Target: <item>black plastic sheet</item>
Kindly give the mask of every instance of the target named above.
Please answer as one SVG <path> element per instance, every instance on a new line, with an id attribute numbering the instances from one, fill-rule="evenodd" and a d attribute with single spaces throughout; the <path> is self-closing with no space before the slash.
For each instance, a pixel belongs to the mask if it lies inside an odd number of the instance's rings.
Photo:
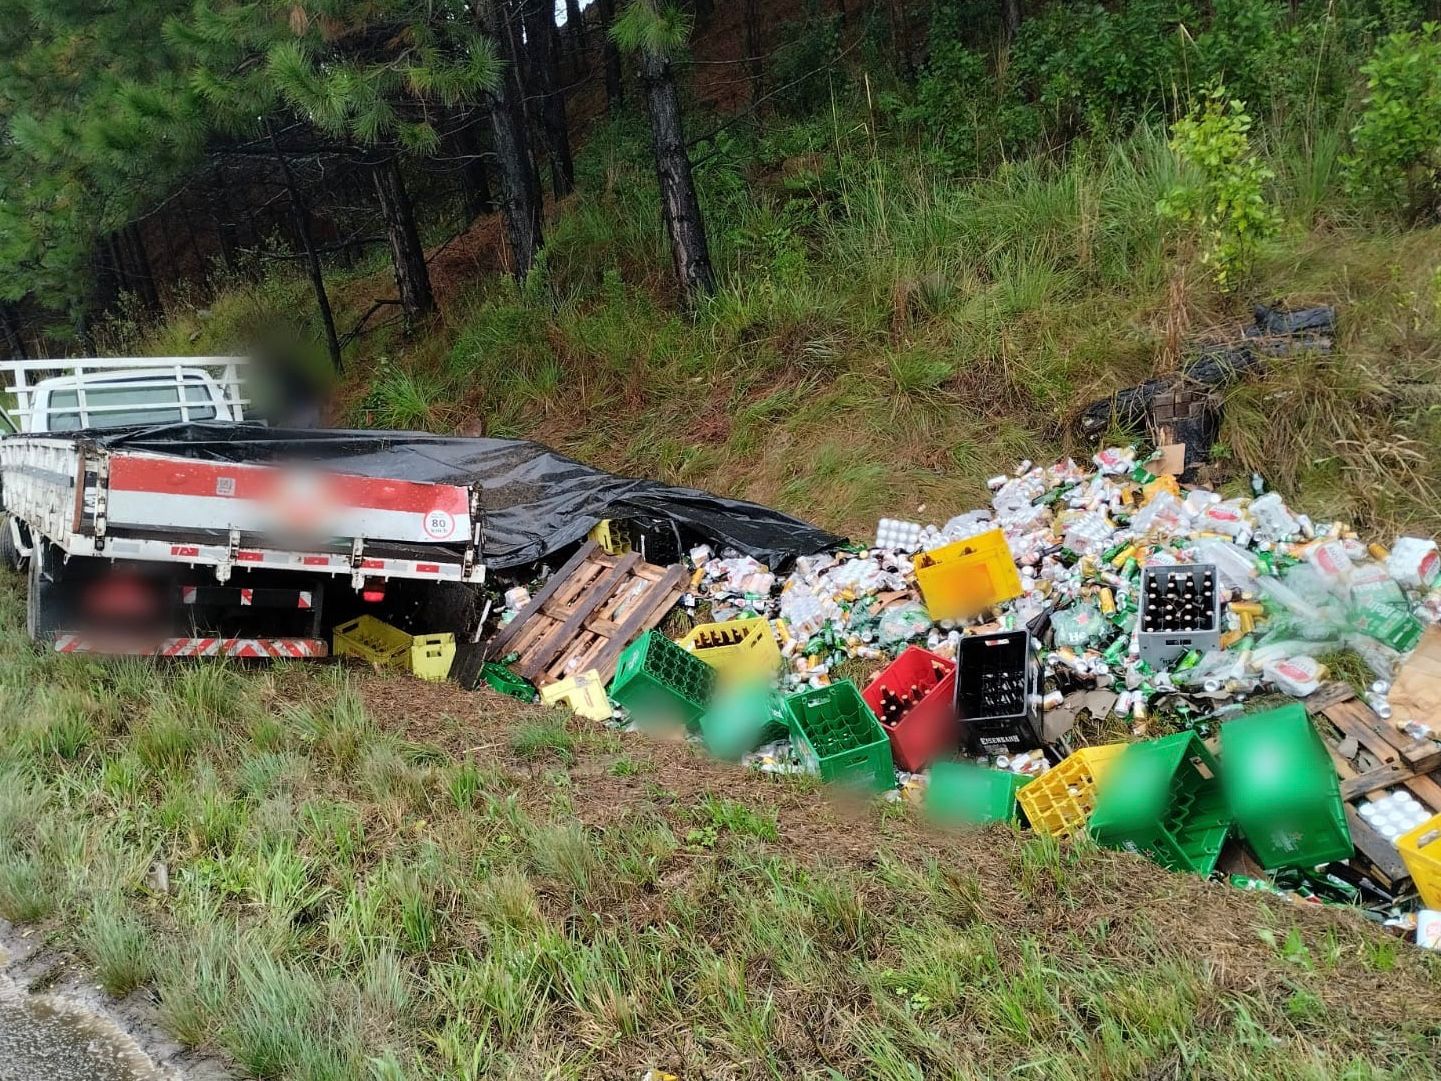
<path id="1" fill-rule="evenodd" d="M 79 437 L 104 447 L 169 454 L 203 461 L 260 464 L 294 463 L 356 475 L 428 483 L 480 485 L 484 512 L 483 561 L 497 570 L 533 563 L 584 537 L 602 519 L 629 519 L 650 527 L 673 522 L 683 536 L 734 549 L 779 569 L 798 556 L 832 549 L 844 543 L 843 538 L 761 505 L 650 481 L 620 477 L 577 462 L 537 443 L 507 439 L 450 437 L 394 431 L 274 429 L 258 424 L 189 424 L 84 432 Z"/>

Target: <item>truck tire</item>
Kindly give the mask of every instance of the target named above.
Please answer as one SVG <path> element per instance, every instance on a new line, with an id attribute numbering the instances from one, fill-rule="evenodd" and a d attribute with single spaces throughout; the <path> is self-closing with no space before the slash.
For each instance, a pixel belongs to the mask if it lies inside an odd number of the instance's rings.
<path id="1" fill-rule="evenodd" d="M 0 515 L 0 565 L 9 570 L 18 572 L 23 570 L 25 558 L 15 543 L 11 519 L 9 515 Z"/>
<path id="2" fill-rule="evenodd" d="M 29 637 L 37 643 L 48 644 L 53 642 L 61 622 L 57 604 L 61 590 L 55 578 L 59 564 L 48 551 L 48 545 L 37 541 L 29 561 L 29 582 L 26 611 L 26 626 Z"/>

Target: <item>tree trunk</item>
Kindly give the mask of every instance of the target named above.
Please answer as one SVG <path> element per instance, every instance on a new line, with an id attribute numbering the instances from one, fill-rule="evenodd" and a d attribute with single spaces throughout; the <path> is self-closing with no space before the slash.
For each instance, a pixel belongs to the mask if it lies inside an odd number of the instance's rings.
<path id="1" fill-rule="evenodd" d="M 564 94 L 559 88 L 561 84 L 552 42 L 555 31 L 555 12 L 553 0 L 523 0 L 524 10 L 525 48 L 531 87 L 531 96 L 540 100 L 541 127 L 550 162 L 552 189 L 558 199 L 570 194 L 574 187 L 574 166 L 569 140 Z"/>
<path id="2" fill-rule="evenodd" d="M 0 301 L 0 342 L 4 347 L 7 359 L 27 360 L 27 352 L 23 338 L 23 329 L 16 304 L 8 301 Z"/>
<path id="3" fill-rule="evenodd" d="M 674 266 L 686 303 L 690 304 L 714 291 L 714 277 L 706 233 L 685 142 L 679 95 L 669 60 L 642 48 L 640 52 L 641 75 L 644 82 L 664 220 L 671 244 Z"/>
<path id="4" fill-rule="evenodd" d="M 203 289 L 208 291 L 210 287 L 208 262 L 204 249 L 201 243 L 191 204 L 185 203 L 180 211 L 186 226 L 188 242 L 195 262 L 194 279 L 199 281 Z"/>
<path id="5" fill-rule="evenodd" d="M 390 244 L 394 274 L 399 291 L 402 307 L 409 320 L 435 312 L 436 308 L 423 246 L 415 218 L 413 205 L 405 186 L 398 159 L 392 156 L 374 167 L 372 172 L 375 188 Z"/>
<path id="6" fill-rule="evenodd" d="M 758 0 L 745 0 L 743 15 L 744 44 L 751 87 L 751 105 L 756 106 L 763 94 L 764 70 L 764 60 L 761 51 L 759 5 Z"/>
<path id="7" fill-rule="evenodd" d="M 134 290 L 130 278 L 129 266 L 121 233 L 113 232 L 106 235 L 102 241 L 104 258 L 108 261 L 106 283 L 110 286 L 109 296 L 102 294 L 102 304 L 107 307 L 119 299 L 120 295 Z"/>
<path id="8" fill-rule="evenodd" d="M 212 173 L 212 184 L 214 191 L 214 201 L 212 205 L 212 214 L 216 236 L 223 263 L 228 273 L 235 274 L 238 269 L 233 213 L 222 170 L 217 164 Z"/>
<path id="9" fill-rule="evenodd" d="M 914 81 L 917 74 L 912 51 L 908 15 L 904 3 L 899 0 L 887 0 L 888 9 L 891 25 L 893 47 L 901 58 L 903 73 L 908 81 Z"/>
<path id="10" fill-rule="evenodd" d="M 714 5 L 713 0 L 695 0 L 694 4 L 694 8 L 696 16 L 696 26 L 703 27 L 708 25 L 714 13 Z"/>
<path id="11" fill-rule="evenodd" d="M 518 37 L 505 0 L 477 0 L 476 11 L 483 30 L 495 44 L 498 57 L 506 67 L 497 89 L 489 95 L 493 147 L 499 166 L 502 192 L 501 207 L 514 276 L 521 282 L 529 274 L 537 253 L 543 245 L 542 205 L 532 166 L 529 136 L 522 106 L 523 94 L 517 65 Z"/>
<path id="12" fill-rule="evenodd" d="M 454 140 L 456 151 L 464 158 L 459 175 L 467 224 L 481 216 L 493 212 L 496 208 L 496 202 L 491 189 L 490 177 L 479 132 L 476 124 L 467 121 L 456 133 Z"/>
<path id="13" fill-rule="evenodd" d="M 339 374 L 343 369 L 343 361 L 333 315 L 325 285 L 321 264 L 314 245 L 310 223 L 310 214 L 299 190 L 289 163 L 281 151 L 273 129 L 267 120 L 266 128 L 274 155 L 279 165 L 291 208 L 294 225 L 302 246 L 313 291 L 321 317 L 327 346 L 334 370 Z"/>
<path id="14" fill-rule="evenodd" d="M 343 206 L 350 208 L 368 205 L 372 198 L 373 182 L 367 183 L 370 170 L 363 166 L 354 166 L 343 170 L 341 185 Z M 351 228 L 343 231 L 340 259 L 343 265 L 349 268 L 356 267 L 364 255 L 366 244 L 362 235 L 358 230 Z"/>
<path id="15" fill-rule="evenodd" d="M 618 112 L 623 106 L 623 90 L 621 58 L 619 48 L 610 36 L 610 30 L 615 18 L 615 0 L 597 0 L 601 25 L 604 77 L 608 110 L 612 113 Z"/>
<path id="16" fill-rule="evenodd" d="M 584 71 L 587 52 L 586 33 L 583 14 L 579 0 L 566 0 L 567 21 L 566 26 L 567 36 L 576 61 L 575 69 L 578 73 Z"/>
<path id="17" fill-rule="evenodd" d="M 150 314 L 159 315 L 162 310 L 153 272 L 141 233 L 136 223 L 130 222 L 121 230 L 121 240 L 126 249 L 130 270 L 130 284 Z"/>
<path id="18" fill-rule="evenodd" d="M 1022 7 L 1021 0 L 1001 0 L 1001 10 L 1003 39 L 1007 42 L 1013 41 L 1020 29 L 1022 18 Z"/>

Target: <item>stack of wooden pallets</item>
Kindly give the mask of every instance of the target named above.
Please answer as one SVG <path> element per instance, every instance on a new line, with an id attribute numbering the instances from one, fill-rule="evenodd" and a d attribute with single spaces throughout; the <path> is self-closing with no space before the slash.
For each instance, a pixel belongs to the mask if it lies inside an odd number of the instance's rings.
<path id="1" fill-rule="evenodd" d="M 661 567 L 644 562 L 638 552 L 609 556 L 593 541 L 588 541 L 549 580 L 524 609 L 486 645 L 485 654 L 491 661 L 518 654 L 510 669 L 541 687 L 593 669 L 608 682 L 625 647 L 646 631 L 658 625 L 685 591 L 688 575 L 684 565 Z"/>

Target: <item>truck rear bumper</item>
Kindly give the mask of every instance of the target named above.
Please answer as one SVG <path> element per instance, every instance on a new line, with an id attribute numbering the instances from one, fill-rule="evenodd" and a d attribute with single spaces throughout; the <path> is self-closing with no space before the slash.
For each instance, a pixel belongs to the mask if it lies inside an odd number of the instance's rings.
<path id="1" fill-rule="evenodd" d="M 95 637 L 62 633 L 54 642 L 55 651 L 63 653 L 89 653 L 113 655 L 176 657 L 219 657 L 271 659 L 325 658 L 329 653 L 328 645 L 324 640 L 313 638 L 260 638 L 180 637 L 152 640 Z"/>

